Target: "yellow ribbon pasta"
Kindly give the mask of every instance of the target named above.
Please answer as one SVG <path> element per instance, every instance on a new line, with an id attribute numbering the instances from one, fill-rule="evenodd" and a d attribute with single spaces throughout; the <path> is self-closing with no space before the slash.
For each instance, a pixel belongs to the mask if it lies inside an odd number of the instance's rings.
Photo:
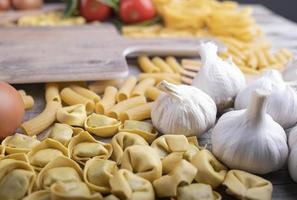
<path id="1" fill-rule="evenodd" d="M 5 153 L 8 154 L 21 153 L 25 153 L 29 152 L 32 148 L 39 144 L 41 142 L 35 137 L 31 137 L 23 134 L 15 133 L 14 135 L 6 137 L 2 142 L 1 144 L 5 147 Z"/>
<path id="2" fill-rule="evenodd" d="M 110 86 L 109 86 L 105 88 L 105 91 L 102 100 L 101 100 L 95 105 L 95 109 L 96 113 L 101 114 L 107 114 L 107 111 L 116 104 L 116 96 L 118 92 L 117 88 Z"/>
<path id="3" fill-rule="evenodd" d="M 87 114 L 85 105 L 81 104 L 77 104 L 77 105 L 63 107 L 63 108 L 58 109 L 57 114 L 57 121 L 59 121 L 59 122 L 73 126 L 78 126 L 82 127 L 84 126 L 84 122 L 87 117 Z"/>
<path id="4" fill-rule="evenodd" d="M 124 83 L 122 87 L 120 89 L 116 97 L 118 103 L 119 102 L 123 101 L 125 100 L 129 98 L 130 98 L 131 94 L 131 93 L 137 82 L 137 78 L 134 76 L 130 76 Z"/>

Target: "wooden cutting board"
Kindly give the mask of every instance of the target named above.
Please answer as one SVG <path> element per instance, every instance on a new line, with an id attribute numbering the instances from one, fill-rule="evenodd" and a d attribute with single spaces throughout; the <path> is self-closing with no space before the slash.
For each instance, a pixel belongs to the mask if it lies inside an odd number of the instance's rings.
<path id="1" fill-rule="evenodd" d="M 9 27 L 0 29 L 0 80 L 6 81 L 10 83 L 29 83 L 44 82 L 67 81 L 94 80 L 102 80 L 122 77 L 128 75 L 128 69 L 126 59 L 127 56 L 131 56 L 136 54 L 147 53 L 159 55 L 165 54 L 178 55 L 197 55 L 195 48 L 199 41 L 196 39 L 130 39 L 122 37 L 112 24 L 108 24 L 89 25 L 62 27 Z"/>

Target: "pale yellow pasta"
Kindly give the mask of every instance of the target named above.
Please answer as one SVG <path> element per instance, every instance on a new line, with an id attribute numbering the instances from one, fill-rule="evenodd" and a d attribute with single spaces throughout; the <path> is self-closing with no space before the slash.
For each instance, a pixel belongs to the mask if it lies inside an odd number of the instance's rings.
<path id="1" fill-rule="evenodd" d="M 68 105 L 84 104 L 86 107 L 87 114 L 88 113 L 92 113 L 95 107 L 95 103 L 91 100 L 79 94 L 70 88 L 68 87 L 67 87 L 63 89 L 60 94 L 63 101 L 64 102 Z"/>
<path id="2" fill-rule="evenodd" d="M 288 59 L 287 58 L 280 49 L 279 51 L 275 53 L 275 58 L 276 58 L 278 63 L 281 64 L 285 64 L 286 63 Z"/>
<path id="3" fill-rule="evenodd" d="M 247 63 L 249 67 L 253 69 L 257 69 L 258 64 L 258 60 L 255 54 L 253 53 L 249 53 L 247 59 Z"/>
<path id="4" fill-rule="evenodd" d="M 150 100 L 155 101 L 161 93 L 161 89 L 160 91 L 157 87 L 150 87 L 146 89 L 145 93 L 145 97 L 149 99 Z"/>
<path id="5" fill-rule="evenodd" d="M 22 96 L 26 96 L 27 95 L 25 91 L 23 90 L 18 90 L 18 91 Z"/>
<path id="6" fill-rule="evenodd" d="M 29 109 L 33 107 L 34 105 L 34 100 L 32 96 L 27 95 L 25 91 L 24 90 L 20 90 L 18 91 L 21 95 L 22 101 L 23 99 L 24 107 L 25 109 Z"/>
<path id="7" fill-rule="evenodd" d="M 140 81 L 148 78 L 154 78 L 158 84 L 160 82 L 163 80 L 169 80 L 174 81 L 178 83 L 182 82 L 181 81 L 181 76 L 180 74 L 172 73 L 140 73 L 139 75 L 139 79 Z"/>
<path id="8" fill-rule="evenodd" d="M 172 56 L 168 56 L 167 58 L 166 56 L 166 62 L 175 73 L 180 73 L 184 70 L 183 69 L 179 63 L 176 59 L 176 58 Z"/>
<path id="9" fill-rule="evenodd" d="M 202 64 L 200 60 L 188 59 L 182 59 L 181 61 L 181 65 L 186 69 L 195 71 L 199 71 L 200 68 Z"/>
<path id="10" fill-rule="evenodd" d="M 137 82 L 137 78 L 134 76 L 130 76 L 124 83 L 122 87 L 120 89 L 116 97 L 117 102 L 120 102 L 127 99 L 131 96 L 131 93 Z"/>
<path id="11" fill-rule="evenodd" d="M 229 44 L 228 49 L 229 53 L 230 53 L 235 56 L 241 59 L 242 60 L 246 59 L 245 58 L 245 55 L 240 51 L 242 50 L 235 48 L 237 47 L 231 46 Z"/>
<path id="12" fill-rule="evenodd" d="M 149 119 L 151 115 L 151 109 L 153 102 L 149 103 L 147 103 L 143 105 L 138 106 L 127 110 L 121 113 L 119 117 L 122 122 L 126 120 L 137 120 L 141 121 L 147 119 Z"/>
<path id="13" fill-rule="evenodd" d="M 62 107 L 64 108 L 59 108 L 57 111 L 56 118 L 57 116 L 57 121 L 59 121 L 59 122 L 73 126 L 76 126 L 83 127 L 85 119 L 87 118 L 87 115 L 85 105 L 81 104 L 75 104 L 77 105 Z"/>
<path id="14" fill-rule="evenodd" d="M 52 124 L 53 124 L 56 119 L 56 113 L 57 111 L 61 106 L 60 102 L 56 101 L 51 101 L 47 103 L 45 109 L 40 114 L 26 122 L 22 123 L 21 127 L 24 132 L 28 135 L 32 136 L 40 133 L 50 126 Z"/>
<path id="15" fill-rule="evenodd" d="M 109 109 L 115 105 L 116 101 L 116 95 L 118 92 L 117 88 L 116 88 L 112 86 L 109 86 L 105 88 L 105 91 L 102 99 L 95 105 L 95 109 L 96 113 L 101 114 L 106 114 Z"/>
<path id="16" fill-rule="evenodd" d="M 161 72 L 170 73 L 174 73 L 174 72 L 170 67 L 162 58 L 158 57 L 154 57 L 152 60 L 153 64 L 158 68 L 159 68 Z"/>
<path id="17" fill-rule="evenodd" d="M 270 65 L 272 65 L 276 63 L 277 63 L 277 61 L 274 56 L 273 56 L 269 50 L 265 50 L 264 53 L 265 56 Z"/>
<path id="18" fill-rule="evenodd" d="M 119 103 L 114 106 L 108 111 L 107 115 L 116 119 L 120 119 L 119 118 L 120 113 L 132 108 L 140 105 L 144 105 L 146 102 L 146 98 L 143 96 L 139 96 L 137 97 L 133 97 L 129 99 L 123 101 Z"/>
<path id="19" fill-rule="evenodd" d="M 92 91 L 98 94 L 102 94 L 105 90 L 106 87 L 110 86 L 117 87 L 115 88 L 119 87 L 119 85 L 124 81 L 121 79 L 117 79 L 113 80 L 109 80 L 97 81 L 90 84 L 89 84 L 88 88 Z"/>
<path id="20" fill-rule="evenodd" d="M 82 96 L 84 96 L 84 97 L 89 99 L 95 102 L 96 103 L 100 100 L 100 96 L 97 95 L 97 94 L 90 90 L 83 87 L 77 86 L 78 85 L 73 85 L 71 86 L 70 87 L 70 88 Z"/>
<path id="21" fill-rule="evenodd" d="M 287 59 L 291 59 L 293 56 L 293 55 L 289 50 L 284 48 L 285 49 L 280 49 L 280 51 Z"/>
<path id="22" fill-rule="evenodd" d="M 139 66 L 143 72 L 149 73 L 153 73 L 160 72 L 160 69 L 153 64 L 150 59 L 146 56 L 139 56 L 138 58 L 138 62 Z"/>
<path id="23" fill-rule="evenodd" d="M 61 98 L 59 92 L 59 85 L 56 83 L 46 83 L 45 86 L 45 96 L 46 102 L 55 101 L 61 102 Z"/>
<path id="24" fill-rule="evenodd" d="M 139 96 L 144 96 L 144 94 L 147 88 L 155 85 L 156 82 L 155 79 L 151 78 L 147 78 L 149 79 L 145 79 L 141 81 L 137 84 L 133 90 L 131 95 L 132 97 Z"/>
<path id="25" fill-rule="evenodd" d="M 238 66 L 240 70 L 244 73 L 255 75 L 261 74 L 259 73 L 261 72 L 257 70 L 249 67 L 242 66 Z"/>
<path id="26" fill-rule="evenodd" d="M 261 68 L 268 67 L 269 65 L 269 64 L 268 60 L 267 60 L 263 50 L 261 49 L 256 52 L 258 60 L 258 67 Z"/>

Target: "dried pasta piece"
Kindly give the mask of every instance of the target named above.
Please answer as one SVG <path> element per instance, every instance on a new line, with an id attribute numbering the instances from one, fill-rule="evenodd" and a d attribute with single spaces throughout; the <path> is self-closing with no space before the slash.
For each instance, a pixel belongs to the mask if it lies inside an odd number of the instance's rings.
<path id="1" fill-rule="evenodd" d="M 100 96 L 99 96 L 94 92 L 90 90 L 80 86 L 76 85 L 71 85 L 70 88 L 79 94 L 85 97 L 86 98 L 87 98 L 91 100 L 95 102 L 93 103 L 96 103 L 101 99 Z"/>
<path id="2" fill-rule="evenodd" d="M 192 184 L 178 187 L 177 192 L 177 196 L 176 200 L 221 200 L 222 198 L 220 194 L 215 191 L 212 190 L 211 186 L 201 183 L 194 183 Z"/>
<path id="3" fill-rule="evenodd" d="M 153 64 L 150 59 L 146 56 L 142 55 L 143 56 L 139 56 L 137 62 L 138 60 L 138 64 L 142 71 L 148 73 L 153 73 L 160 72 L 160 69 Z"/>
<path id="4" fill-rule="evenodd" d="M 151 123 L 146 122 L 131 120 L 126 120 L 123 125 L 120 126 L 119 129 L 120 132 L 127 132 L 139 135 L 145 139 L 148 143 L 152 143 L 154 141 L 158 134 L 156 130 L 154 128 Z"/>
<path id="5" fill-rule="evenodd" d="M 52 199 L 57 200 L 102 200 L 103 198 L 101 194 L 99 193 L 93 193 L 84 182 L 73 181 L 69 181 L 67 182 L 58 182 L 53 184 L 50 189 Z"/>
<path id="6" fill-rule="evenodd" d="M 228 169 L 215 158 L 208 150 L 204 149 L 197 152 L 197 153 L 190 162 L 198 169 L 198 171 L 196 175 L 195 180 L 200 183 L 210 184 L 212 188 L 216 188 L 221 185 L 225 178 Z"/>
<path id="7" fill-rule="evenodd" d="M 139 79 L 140 81 L 148 78 L 153 78 L 157 81 L 155 82 L 158 83 L 164 80 L 172 80 L 169 82 L 175 81 L 173 82 L 180 83 L 181 81 L 181 75 L 176 73 L 140 73 L 139 75 Z"/>
<path id="8" fill-rule="evenodd" d="M 266 200 L 270 200 L 272 197 L 272 193 L 273 187 L 271 183 L 267 180 L 263 179 L 264 178 L 249 173 L 244 171 L 238 170 L 230 170 L 227 174 L 225 179 L 223 183 L 224 186 L 227 187 L 226 192 L 231 195 L 233 195 L 238 198 L 241 199 Z"/>
<path id="9" fill-rule="evenodd" d="M 95 157 L 86 162 L 86 164 L 84 168 L 84 180 L 85 182 L 89 187 L 91 189 L 102 194 L 109 194 L 111 189 L 111 187 L 109 183 L 110 178 L 112 178 L 118 169 L 117 166 L 116 162 L 108 160 L 105 160 Z"/>
<path id="10" fill-rule="evenodd" d="M 97 81 L 90 84 L 89 84 L 88 88 L 92 91 L 98 94 L 102 94 L 108 86 L 111 86 L 117 88 L 122 84 L 123 80 L 121 79 L 115 79 L 113 80 L 107 80 Z"/>
<path id="11" fill-rule="evenodd" d="M 142 105 L 146 103 L 146 98 L 143 96 L 139 96 L 137 97 L 133 97 L 131 98 L 120 102 L 111 108 L 107 113 L 107 115 L 116 119 L 120 119 L 119 118 L 120 113 L 124 111 L 140 105 Z"/>
<path id="12" fill-rule="evenodd" d="M 85 105 L 81 104 L 76 104 L 78 105 L 69 106 L 58 109 L 57 114 L 57 121 L 59 121 L 59 122 L 73 126 L 78 126 L 82 127 L 84 126 L 84 122 L 87 117 L 87 114 Z"/>
<path id="13" fill-rule="evenodd" d="M 51 196 L 50 191 L 46 190 L 41 190 L 37 191 L 33 193 L 32 193 L 24 198 L 23 200 L 51 200 Z"/>
<path id="14" fill-rule="evenodd" d="M 120 132 L 114 136 L 111 141 L 111 144 L 113 148 L 113 151 L 111 157 L 117 164 L 121 164 L 121 160 L 123 155 L 124 150 L 128 147 L 134 145 L 148 145 L 148 144 L 141 136 L 126 132 Z"/>
<path id="15" fill-rule="evenodd" d="M 109 86 L 105 88 L 105 91 L 102 99 L 95 105 L 95 109 L 96 113 L 101 114 L 107 114 L 107 111 L 111 108 L 116 104 L 116 96 L 118 92 L 117 88 L 110 86 Z"/>
<path id="16" fill-rule="evenodd" d="M 18 90 L 18 91 L 21 95 L 24 105 L 24 106 L 26 110 L 32 108 L 34 105 L 34 100 L 32 96 L 25 94 L 27 93 L 23 90 Z"/>
<path id="17" fill-rule="evenodd" d="M 59 142 L 55 140 L 48 138 L 43 141 L 34 147 L 28 154 L 29 159 L 30 163 L 34 168 L 37 171 L 39 171 L 44 167 L 52 160 L 60 156 L 64 156 L 68 157 L 68 155 L 67 148 Z"/>
<path id="18" fill-rule="evenodd" d="M 85 105 L 87 113 L 92 113 L 95 107 L 95 102 L 79 94 L 70 88 L 69 87 L 65 87 L 60 93 L 62 99 L 66 104 L 71 106 L 72 105 L 81 104 Z"/>
<path id="19" fill-rule="evenodd" d="M 48 137 L 60 142 L 61 143 L 66 146 L 67 146 L 69 142 L 72 137 L 73 133 L 73 131 L 72 127 L 66 124 L 56 123 L 55 123 L 51 129 L 47 132 Z"/>
<path id="20" fill-rule="evenodd" d="M 158 57 L 154 57 L 152 60 L 153 64 L 160 69 L 161 72 L 170 73 L 174 73 L 174 72 L 170 67 L 162 58 Z"/>
<path id="21" fill-rule="evenodd" d="M 82 181 L 83 179 L 83 174 L 82 170 L 78 164 L 74 161 L 66 157 L 60 156 L 59 156 L 49 162 L 40 172 L 37 177 L 36 184 L 38 189 L 40 190 L 45 189 L 49 189 L 53 184 L 57 182 L 78 181 Z"/>
<path id="22" fill-rule="evenodd" d="M 126 169 L 152 182 L 157 179 L 161 177 L 162 173 L 162 164 L 160 158 L 153 148 L 149 146 L 145 145 L 133 145 L 125 149 L 122 159 L 121 164 L 121 168 Z"/>
<path id="23" fill-rule="evenodd" d="M 47 103 L 52 101 L 56 101 L 61 103 L 61 98 L 59 92 L 59 85 L 56 83 L 46 83 L 45 86 L 45 98 Z"/>
<path id="24" fill-rule="evenodd" d="M 158 179 L 154 180 L 153 183 L 154 188 L 158 197 L 173 197 L 177 195 L 177 189 L 180 184 L 191 184 L 197 172 L 197 171 L 196 167 L 192 165 L 192 164 L 185 160 L 182 160 L 177 163 L 174 163 L 175 166 L 168 174 L 164 175 Z"/>
<path id="25" fill-rule="evenodd" d="M 27 155 L 28 154 L 22 153 L 16 153 L 8 155 L 7 155 L 1 158 L 0 161 L 0 169 L 1 167 L 2 166 L 9 162 L 20 161 L 26 162 L 26 163 L 30 164 L 29 159 Z"/>
<path id="26" fill-rule="evenodd" d="M 28 121 L 22 123 L 21 128 L 27 135 L 32 136 L 40 133 L 53 124 L 56 119 L 56 115 L 57 111 L 61 106 L 61 103 L 57 101 L 52 101 L 47 103 L 45 109 L 40 114 L 33 118 Z"/>
<path id="27" fill-rule="evenodd" d="M 98 157 L 102 159 L 107 159 L 111 156 L 112 152 L 112 148 L 111 144 L 105 143 L 98 141 L 89 134 L 88 132 L 84 131 L 73 137 L 69 143 L 68 146 L 69 155 L 70 155 L 72 159 L 81 164 L 84 165 L 86 161 L 87 161 L 94 157 Z"/>
<path id="28" fill-rule="evenodd" d="M 4 146 L 0 145 L 0 158 L 2 158 L 3 157 L 5 153 L 5 149 Z"/>
<path id="29" fill-rule="evenodd" d="M 29 152 L 32 148 L 39 144 L 41 142 L 35 137 L 31 137 L 23 134 L 15 133 L 14 135 L 6 137 L 2 142 L 1 144 L 5 147 L 5 153 L 8 154 L 21 153 L 25 153 Z"/>
<path id="30" fill-rule="evenodd" d="M 112 136 L 118 132 L 118 129 L 121 124 L 121 122 L 116 120 L 116 119 L 108 117 L 107 116 L 94 113 L 90 115 L 89 115 L 85 121 L 84 125 L 85 129 L 91 133 L 101 137 L 110 137 Z"/>
<path id="31" fill-rule="evenodd" d="M 144 95 L 145 95 L 145 97 L 152 101 L 155 101 L 161 93 L 162 91 L 160 90 L 156 87 L 150 87 L 148 88 L 147 88 Z"/>
<path id="32" fill-rule="evenodd" d="M 129 171 L 124 169 L 120 169 L 110 180 L 111 189 L 111 193 L 115 196 L 120 199 L 133 200 L 153 200 L 155 199 L 155 195 L 154 190 L 151 183 L 145 179 L 141 177 L 136 175 Z"/>
<path id="33" fill-rule="evenodd" d="M 130 98 L 131 94 L 131 93 L 137 82 L 137 78 L 134 76 L 130 76 L 124 83 L 120 89 L 116 97 L 118 103 L 119 102 L 123 101 L 125 100 L 129 98 Z"/>
<path id="34" fill-rule="evenodd" d="M 132 97 L 139 96 L 144 96 L 144 94 L 147 88 L 155 85 L 156 82 L 155 79 L 151 78 L 147 78 L 149 79 L 145 79 L 141 81 L 137 84 L 133 90 L 131 95 Z"/>
<path id="35" fill-rule="evenodd" d="M 36 177 L 34 170 L 29 164 L 23 161 L 13 160 L 11 160 L 11 161 L 3 163 L 4 162 L 1 163 L 0 172 L 0 199 L 6 200 L 15 200 L 22 199 L 27 195 L 31 193 Z"/>
<path id="36" fill-rule="evenodd" d="M 120 121 L 124 122 L 126 120 L 136 120 L 141 121 L 147 119 L 149 119 L 151 116 L 151 110 L 153 102 L 149 103 L 147 103 L 143 105 L 140 105 L 136 107 L 129 109 L 123 112 L 121 112 L 119 117 Z"/>
<path id="37" fill-rule="evenodd" d="M 175 73 L 182 73 L 184 70 L 175 57 L 171 56 L 167 56 L 169 57 L 166 57 L 166 62 Z"/>

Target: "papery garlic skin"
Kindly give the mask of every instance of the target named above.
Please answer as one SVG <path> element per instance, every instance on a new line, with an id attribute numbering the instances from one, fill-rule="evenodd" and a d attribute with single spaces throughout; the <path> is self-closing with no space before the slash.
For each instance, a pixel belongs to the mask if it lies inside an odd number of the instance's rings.
<path id="1" fill-rule="evenodd" d="M 157 99 L 152 106 L 151 117 L 153 124 L 160 133 L 167 134 L 182 134 L 186 136 L 199 136 L 213 126 L 215 122 L 217 110 L 214 101 L 207 94 L 200 90 L 194 87 L 185 85 L 176 85 L 165 82 L 167 81 L 162 81 L 158 88 L 164 91 Z"/>
<path id="2" fill-rule="evenodd" d="M 296 182 L 297 182 L 297 126 L 296 126 L 292 129 L 291 129 L 288 135 L 288 142 L 290 150 L 290 153 L 288 161 L 288 167 L 291 178 Z"/>
<path id="3" fill-rule="evenodd" d="M 270 94 L 267 100 L 267 113 L 277 122 L 284 128 L 289 128 L 293 126 L 293 125 L 297 123 L 297 93 L 290 85 L 283 81 L 281 74 L 276 70 L 269 70 L 265 71 L 261 77 L 253 82 L 245 88 L 239 92 L 235 100 L 235 109 L 243 109 L 248 106 L 251 95 L 254 90 L 259 89 L 266 91 Z"/>
<path id="4" fill-rule="evenodd" d="M 247 109 L 227 112 L 219 119 L 212 132 L 212 150 L 219 160 L 226 164 L 230 169 L 239 169 L 253 173 L 260 174 L 266 174 L 280 169 L 286 161 L 288 154 L 287 138 L 284 129 L 269 116 L 266 112 L 266 100 L 267 96 L 258 90 L 253 93 L 251 101 Z"/>
<path id="5" fill-rule="evenodd" d="M 297 81 L 297 58 L 293 58 L 295 59 L 290 60 L 286 65 L 283 71 L 282 72 L 283 79 L 286 81 Z"/>
<path id="6" fill-rule="evenodd" d="M 201 44 L 198 50 L 202 60 L 202 67 L 198 74 L 193 80 L 192 85 L 200 89 L 209 95 L 215 102 L 219 111 L 223 111 L 225 109 L 233 106 L 234 99 L 240 90 L 245 87 L 245 78 L 243 74 L 237 66 L 230 60 L 225 61 L 220 58 L 217 54 L 218 48 L 215 44 L 211 42 Z"/>

